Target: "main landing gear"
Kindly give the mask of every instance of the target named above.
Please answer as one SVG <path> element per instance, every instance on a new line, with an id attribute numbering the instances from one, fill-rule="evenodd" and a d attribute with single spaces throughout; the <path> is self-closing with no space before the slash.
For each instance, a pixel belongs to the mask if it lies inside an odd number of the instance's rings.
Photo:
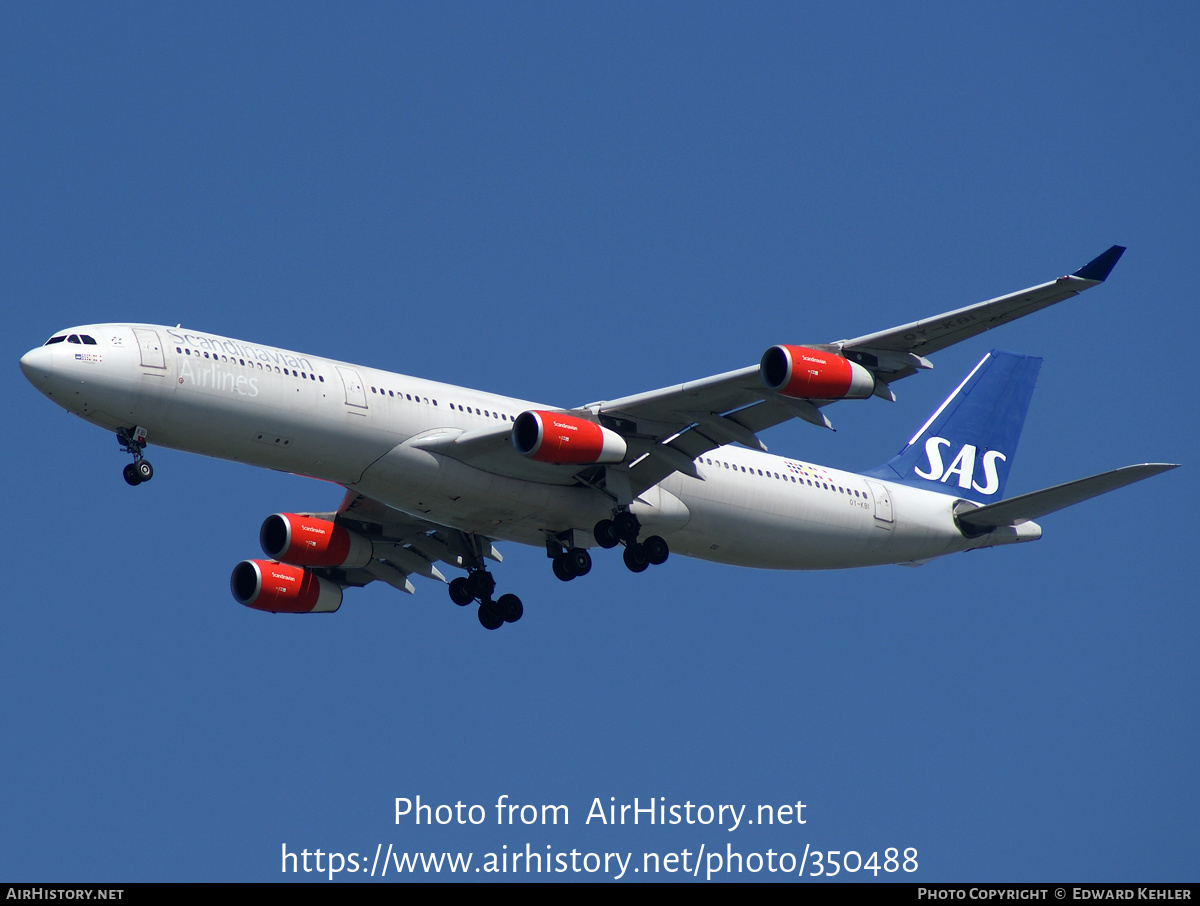
<path id="1" fill-rule="evenodd" d="M 512 623 L 518 621 L 523 614 L 523 605 L 519 597 L 513 594 L 503 594 L 496 600 L 491 599 L 497 583 L 491 573 L 482 567 L 470 571 L 466 577 L 459 577 L 449 582 L 449 593 L 453 602 L 460 606 L 465 606 L 475 601 L 479 601 L 478 618 L 483 627 L 490 630 L 498 629 L 504 622 Z"/>
<path id="2" fill-rule="evenodd" d="M 552 567 L 555 576 L 562 581 L 569 581 L 587 574 L 592 569 L 592 558 L 586 549 L 575 547 L 570 547 L 553 556 Z"/>
<path id="3" fill-rule="evenodd" d="M 154 474 L 153 468 L 149 461 L 143 458 L 143 451 L 147 444 L 147 433 L 145 429 L 139 426 L 129 429 L 121 428 L 116 432 L 116 436 L 123 452 L 133 455 L 134 461 L 123 468 L 123 478 L 129 485 L 134 486 L 150 480 Z"/>
<path id="4" fill-rule="evenodd" d="M 592 558 L 586 549 L 574 546 L 573 530 L 559 533 L 547 532 L 547 556 L 551 558 L 554 575 L 564 582 L 587 574 L 592 569 Z"/>
<path id="5" fill-rule="evenodd" d="M 593 536 L 600 547 L 608 549 L 624 544 L 623 560 L 632 572 L 642 572 L 650 566 L 663 564 L 669 558 L 669 546 L 661 536 L 653 535 L 639 543 L 637 539 L 642 527 L 635 514 L 627 510 L 617 510 L 612 519 L 602 519 L 593 527 Z M 587 550 L 574 545 L 573 529 L 557 534 L 547 532 L 547 554 L 552 559 L 553 573 L 563 582 L 589 573 L 593 561 Z"/>
<path id="6" fill-rule="evenodd" d="M 653 535 L 639 543 L 637 539 L 641 529 L 640 522 L 632 512 L 622 510 L 616 512 L 612 519 L 604 519 L 597 522 L 593 529 L 593 535 L 600 546 L 609 550 L 624 542 L 623 559 L 627 568 L 636 573 L 644 571 L 651 565 L 661 565 L 669 558 L 669 548 L 667 543 L 661 536 Z"/>

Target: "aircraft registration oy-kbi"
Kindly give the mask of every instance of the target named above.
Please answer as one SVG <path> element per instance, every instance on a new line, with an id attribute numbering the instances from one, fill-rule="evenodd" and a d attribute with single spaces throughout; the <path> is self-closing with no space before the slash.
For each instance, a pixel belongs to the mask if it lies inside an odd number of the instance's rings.
<path id="1" fill-rule="evenodd" d="M 131 461 L 123 471 L 130 486 L 151 480 L 147 443 L 324 479 L 347 488 L 336 512 L 271 514 L 262 524 L 259 541 L 268 558 L 237 563 L 230 581 L 235 600 L 256 610 L 292 613 L 337 611 L 345 588 L 379 580 L 411 594 L 413 575 L 446 582 L 445 567 L 465 572 L 448 581 L 450 598 L 459 606 L 478 602 L 478 620 L 490 630 L 522 618 L 523 604 L 515 594 L 499 594 L 488 561 L 500 561 L 496 540 L 544 547 L 557 577 L 567 582 L 590 572 L 593 548 L 621 548 L 625 564 L 636 573 L 663 564 L 671 553 L 732 565 L 791 570 L 920 563 L 946 554 L 1038 539 L 1042 531 L 1033 519 L 1175 467 L 1172 463 L 1133 465 L 1012 498 L 1002 496 L 1042 360 L 999 350 L 989 351 L 890 461 L 860 475 L 768 453 L 758 434 L 790 418 L 829 428 L 825 408 L 839 400 L 895 399 L 890 385 L 931 366 L 928 355 L 1102 284 L 1125 249 L 1114 246 L 1074 273 L 1033 287 L 902 326 L 832 343 L 772 346 L 755 365 L 650 392 L 564 409 L 177 327 L 116 323 L 69 327 L 22 357 L 21 368 L 34 387 L 68 411 L 115 434 Z"/>

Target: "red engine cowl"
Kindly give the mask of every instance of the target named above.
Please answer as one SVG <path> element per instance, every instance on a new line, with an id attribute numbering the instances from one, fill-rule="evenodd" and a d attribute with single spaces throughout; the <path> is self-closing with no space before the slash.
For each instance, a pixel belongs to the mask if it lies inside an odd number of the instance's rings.
<path id="1" fill-rule="evenodd" d="M 289 513 L 277 513 L 266 518 L 260 530 L 260 545 L 268 557 L 299 566 L 362 568 L 372 559 L 372 545 L 368 539 L 326 520 Z"/>
<path id="2" fill-rule="evenodd" d="M 765 351 L 760 363 L 760 374 L 764 383 L 768 388 L 788 397 L 803 399 L 860 399 L 869 397 L 874 393 L 875 380 L 871 372 L 862 366 L 836 354 L 799 346 L 777 345 Z"/>
<path id="3" fill-rule="evenodd" d="M 283 613 L 335 612 L 342 602 L 342 589 L 336 584 L 313 574 L 307 569 L 273 561 L 245 560 L 236 565 L 231 576 L 230 585 L 234 598 L 245 606 L 266 612 Z"/>
<path id="4" fill-rule="evenodd" d="M 511 437 L 517 451 L 534 460 L 557 464 L 617 463 L 623 461 L 627 453 L 627 444 L 619 434 L 590 421 L 562 413 L 534 410 L 529 410 L 518 415 L 514 422 Z"/>

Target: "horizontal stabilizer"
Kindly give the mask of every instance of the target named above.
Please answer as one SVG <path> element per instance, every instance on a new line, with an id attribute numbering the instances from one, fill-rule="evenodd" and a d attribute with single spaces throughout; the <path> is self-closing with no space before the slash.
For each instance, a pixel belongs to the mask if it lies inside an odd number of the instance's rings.
<path id="1" fill-rule="evenodd" d="M 984 530 L 1002 526 L 1020 524 L 1178 467 L 1178 464 L 1153 463 L 1128 466 L 976 508 L 962 511 L 957 514 L 957 521 L 966 528 Z"/>

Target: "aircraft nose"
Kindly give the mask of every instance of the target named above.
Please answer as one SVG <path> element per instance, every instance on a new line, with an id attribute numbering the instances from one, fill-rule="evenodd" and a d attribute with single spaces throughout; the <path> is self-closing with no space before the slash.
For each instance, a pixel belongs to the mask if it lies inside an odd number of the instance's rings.
<path id="1" fill-rule="evenodd" d="M 39 390 L 43 389 L 51 375 L 52 369 L 52 349 L 43 346 L 32 349 L 21 357 L 20 362 L 21 369 L 27 379 Z"/>

